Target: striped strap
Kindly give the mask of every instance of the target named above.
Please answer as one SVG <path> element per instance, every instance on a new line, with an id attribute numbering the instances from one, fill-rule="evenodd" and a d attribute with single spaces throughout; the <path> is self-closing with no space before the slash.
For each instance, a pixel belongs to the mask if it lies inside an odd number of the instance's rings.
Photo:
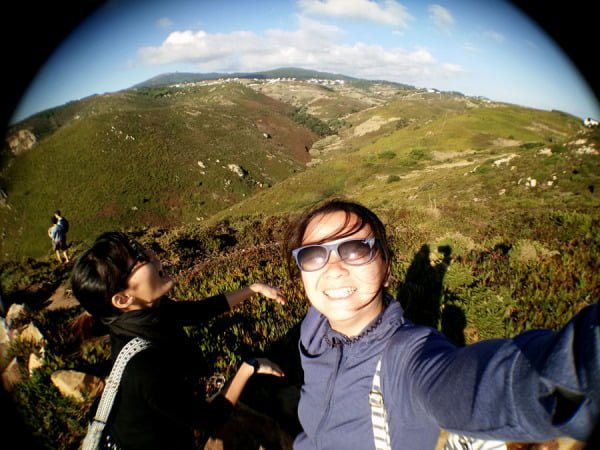
<path id="1" fill-rule="evenodd" d="M 89 449 L 97 448 L 98 443 L 105 425 L 109 416 L 114 400 L 116 396 L 122 375 L 128 362 L 134 355 L 150 346 L 150 342 L 141 338 L 137 337 L 129 341 L 122 349 L 119 353 L 108 377 L 102 394 L 96 414 L 90 426 L 82 447 L 84 450 Z"/>
<path id="2" fill-rule="evenodd" d="M 369 402 L 371 409 L 371 414 L 373 429 L 375 448 L 377 450 L 391 450 L 390 436 L 389 432 L 387 416 L 384 405 L 383 394 L 381 388 L 381 359 L 379 359 L 376 368 L 372 383 L 372 388 L 369 394 Z"/>
<path id="3" fill-rule="evenodd" d="M 478 439 L 453 433 L 450 433 L 443 450 L 506 450 L 507 446 L 505 442 L 501 441 Z"/>
<path id="4" fill-rule="evenodd" d="M 371 409 L 371 414 L 375 446 L 375 450 L 391 450 L 391 443 L 387 415 L 384 405 L 384 400 L 381 385 L 381 357 L 378 361 L 372 383 L 372 388 L 369 394 L 369 402 Z M 478 439 L 454 433 L 450 433 L 444 447 L 444 450 L 507 450 L 506 443 L 501 441 L 486 440 Z"/>

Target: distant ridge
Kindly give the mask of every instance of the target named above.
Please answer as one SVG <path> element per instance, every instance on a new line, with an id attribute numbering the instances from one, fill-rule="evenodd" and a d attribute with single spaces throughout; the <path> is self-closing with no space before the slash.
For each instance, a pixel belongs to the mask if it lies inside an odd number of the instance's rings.
<path id="1" fill-rule="evenodd" d="M 180 83 L 189 82 L 201 81 L 220 78 L 225 75 L 221 73 L 203 73 L 172 72 L 174 73 L 167 73 L 158 75 L 140 83 L 134 85 L 130 88 L 136 89 L 137 88 L 143 88 L 156 87 Z"/>
<path id="2" fill-rule="evenodd" d="M 178 83 L 193 82 L 217 79 L 222 78 L 257 78 L 261 79 L 268 78 L 294 78 L 298 80 L 306 80 L 314 78 L 334 80 L 355 81 L 359 81 L 359 79 L 344 75 L 299 68 L 287 67 L 274 69 L 269 71 L 251 72 L 221 73 L 216 72 L 208 73 L 200 73 L 178 72 L 161 74 L 145 81 L 132 86 L 132 88 L 144 88 L 164 86 Z"/>

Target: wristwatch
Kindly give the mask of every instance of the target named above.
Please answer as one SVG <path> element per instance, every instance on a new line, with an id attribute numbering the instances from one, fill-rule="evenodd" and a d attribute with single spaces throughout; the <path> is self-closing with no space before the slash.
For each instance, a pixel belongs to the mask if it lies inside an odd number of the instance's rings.
<path id="1" fill-rule="evenodd" d="M 256 374 L 259 369 L 260 365 L 260 362 L 255 358 L 254 357 L 247 359 L 245 362 L 253 367 L 254 371 L 253 374 Z"/>

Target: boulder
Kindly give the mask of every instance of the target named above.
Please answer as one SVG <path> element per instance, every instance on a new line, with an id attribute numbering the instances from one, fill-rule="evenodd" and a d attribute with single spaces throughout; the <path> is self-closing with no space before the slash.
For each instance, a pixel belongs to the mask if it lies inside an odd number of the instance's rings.
<path id="1" fill-rule="evenodd" d="M 10 338 L 9 329 L 6 320 L 2 317 L 0 317 L 0 363 L 6 357 L 7 353 L 10 343 Z"/>
<path id="2" fill-rule="evenodd" d="M 25 152 L 30 149 L 36 144 L 37 140 L 34 134 L 29 130 L 25 129 L 21 129 L 7 137 L 6 141 L 11 151 L 15 156 Z"/>
<path id="3" fill-rule="evenodd" d="M 28 323 L 19 334 L 20 339 L 24 341 L 29 341 L 37 345 L 43 345 L 45 341 L 44 337 L 40 330 L 32 323 Z"/>
<path id="4" fill-rule="evenodd" d="M 39 356 L 35 353 L 33 351 L 30 355 L 28 365 L 28 371 L 30 375 L 32 375 L 34 370 L 36 370 L 42 367 L 44 363 L 44 359 L 43 356 Z"/>
<path id="5" fill-rule="evenodd" d="M 58 370 L 51 375 L 51 381 L 64 396 L 69 396 L 79 401 L 84 401 L 85 397 L 89 397 L 94 398 L 101 394 L 104 387 L 104 382 L 101 378 L 81 372 L 73 370 Z"/>
<path id="6" fill-rule="evenodd" d="M 228 164 L 228 166 L 227 166 L 230 171 L 234 173 L 239 177 L 241 178 L 247 175 L 247 171 L 240 166 L 236 164 Z"/>
<path id="7" fill-rule="evenodd" d="M 21 371 L 17 361 L 16 357 L 11 360 L 11 361 L 4 371 L 2 373 L 1 378 L 2 384 L 4 388 L 7 392 L 11 392 L 15 385 L 16 385 L 22 381 Z"/>
<path id="8" fill-rule="evenodd" d="M 13 303 L 8 309 L 6 316 L 6 322 L 9 328 L 13 328 L 12 327 L 15 321 L 26 314 L 27 310 L 23 304 Z"/>

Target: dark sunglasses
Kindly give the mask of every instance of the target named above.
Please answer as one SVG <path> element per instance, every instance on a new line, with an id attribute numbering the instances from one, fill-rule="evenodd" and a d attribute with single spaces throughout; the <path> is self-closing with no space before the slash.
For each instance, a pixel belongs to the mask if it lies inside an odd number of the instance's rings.
<path id="1" fill-rule="evenodd" d="M 124 275 L 122 279 L 124 284 L 126 284 L 134 269 L 137 264 L 141 262 L 146 263 L 150 261 L 151 259 L 144 249 L 135 241 L 129 238 L 128 243 L 130 247 L 133 252 L 134 260 Z"/>
<path id="2" fill-rule="evenodd" d="M 341 260 L 348 265 L 359 266 L 366 264 L 372 261 L 376 253 L 375 248 L 376 238 L 372 237 L 371 238 L 351 239 L 336 243 L 307 245 L 292 250 L 292 254 L 300 270 L 307 272 L 316 271 L 324 267 L 327 263 L 330 257 L 331 251 L 335 251 Z"/>

